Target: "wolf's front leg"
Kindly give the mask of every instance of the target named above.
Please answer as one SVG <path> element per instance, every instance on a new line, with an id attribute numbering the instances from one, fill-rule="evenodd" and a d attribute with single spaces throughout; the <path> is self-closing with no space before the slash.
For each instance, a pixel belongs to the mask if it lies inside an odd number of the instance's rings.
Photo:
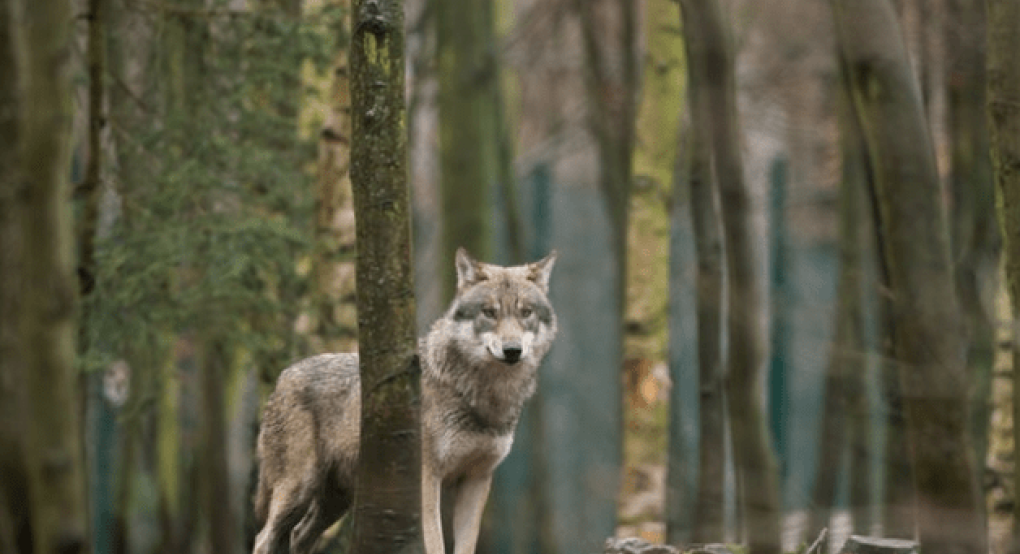
<path id="1" fill-rule="evenodd" d="M 441 516 L 441 508 L 440 504 L 442 480 L 429 466 L 427 462 L 423 467 L 421 483 L 422 489 L 422 524 L 426 554 L 445 554 Z"/>
<path id="2" fill-rule="evenodd" d="M 492 481 L 492 474 L 481 476 L 468 476 L 459 484 L 454 511 L 454 532 L 455 554 L 474 554 L 483 512 Z"/>

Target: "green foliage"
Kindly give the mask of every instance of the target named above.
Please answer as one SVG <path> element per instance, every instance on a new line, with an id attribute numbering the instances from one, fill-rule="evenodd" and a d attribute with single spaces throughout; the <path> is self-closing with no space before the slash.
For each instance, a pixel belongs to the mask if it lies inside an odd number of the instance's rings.
<path id="1" fill-rule="evenodd" d="M 247 350 L 255 361 L 288 358 L 293 348 L 293 321 L 307 285 L 295 270 L 296 260 L 311 249 L 311 179 L 302 168 L 315 157 L 314 141 L 299 139 L 296 117 L 304 100 L 299 70 L 303 62 L 326 65 L 332 54 L 342 13 L 335 7 L 325 7 L 300 18 L 273 11 L 185 13 L 171 15 L 154 26 L 164 31 L 152 46 L 152 58 L 147 65 L 145 107 L 160 106 L 143 115 L 113 122 L 124 140 L 119 140 L 115 192 L 118 217 L 97 243 L 96 291 L 88 299 L 86 366 L 93 367 L 145 348 L 147 338 L 193 333 L 201 336 L 213 333 Z M 183 40 L 174 41 L 174 24 L 185 30 Z M 190 42 L 197 36 L 202 48 Z"/>

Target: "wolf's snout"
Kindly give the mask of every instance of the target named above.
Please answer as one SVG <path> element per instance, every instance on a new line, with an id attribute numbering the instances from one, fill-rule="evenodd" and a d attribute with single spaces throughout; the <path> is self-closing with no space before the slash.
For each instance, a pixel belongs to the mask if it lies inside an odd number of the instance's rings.
<path id="1" fill-rule="evenodd" d="M 503 357 L 505 362 L 510 364 L 515 363 L 520 360 L 523 351 L 520 343 L 516 342 L 503 344 Z"/>

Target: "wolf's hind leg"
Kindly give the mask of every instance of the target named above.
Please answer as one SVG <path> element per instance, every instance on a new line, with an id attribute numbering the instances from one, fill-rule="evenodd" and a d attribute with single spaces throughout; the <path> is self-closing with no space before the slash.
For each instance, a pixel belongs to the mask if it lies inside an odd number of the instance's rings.
<path id="1" fill-rule="evenodd" d="M 288 554 L 291 530 L 301 519 L 303 514 L 307 511 L 310 498 L 309 490 L 302 488 L 300 482 L 289 486 L 277 486 L 270 501 L 268 517 L 264 526 L 257 536 L 253 550 L 253 554 Z"/>
<path id="2" fill-rule="evenodd" d="M 341 494 L 322 495 L 312 501 L 307 511 L 302 519 L 293 529 L 291 533 L 291 554 L 306 554 L 311 552 L 317 541 L 324 531 L 341 517 L 349 507 L 350 503 L 347 495 Z"/>

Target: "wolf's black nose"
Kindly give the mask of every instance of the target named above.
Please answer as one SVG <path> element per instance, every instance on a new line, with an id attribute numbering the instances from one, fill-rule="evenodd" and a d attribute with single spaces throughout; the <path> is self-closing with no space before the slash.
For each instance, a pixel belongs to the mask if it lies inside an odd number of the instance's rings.
<path id="1" fill-rule="evenodd" d="M 522 349 L 521 345 L 517 343 L 508 343 L 503 346 L 503 351 L 504 361 L 507 363 L 515 363 L 521 359 Z"/>

